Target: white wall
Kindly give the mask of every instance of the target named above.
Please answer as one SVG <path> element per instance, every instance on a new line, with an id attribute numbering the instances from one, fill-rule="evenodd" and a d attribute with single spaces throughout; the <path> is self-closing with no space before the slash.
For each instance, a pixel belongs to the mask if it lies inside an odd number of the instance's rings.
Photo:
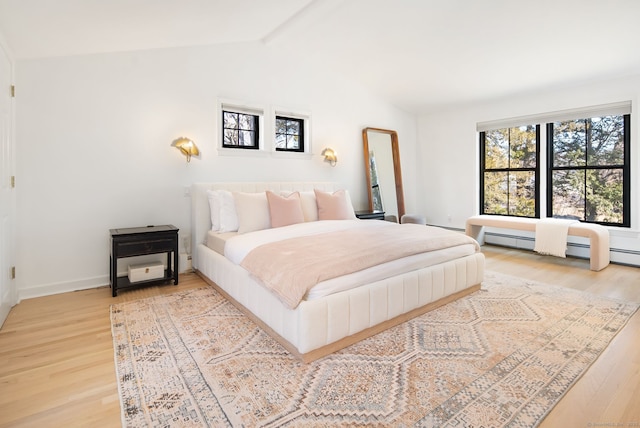
<path id="1" fill-rule="evenodd" d="M 639 135 L 640 111 L 637 107 L 640 96 L 640 75 L 604 82 L 598 82 L 561 90 L 555 89 L 513 97 L 488 103 L 453 107 L 440 111 L 421 114 L 418 119 L 418 201 L 417 210 L 426 214 L 428 224 L 464 229 L 466 218 L 479 213 L 478 173 L 479 169 L 478 151 L 479 145 L 476 124 L 482 122 L 632 100 L 631 130 L 632 182 L 631 229 L 611 228 L 612 245 L 640 251 L 640 208 L 637 190 L 640 186 L 640 140 Z"/>
<path id="2" fill-rule="evenodd" d="M 367 126 L 395 129 L 399 132 L 408 211 L 415 208 L 416 144 L 416 118 L 395 108 L 363 90 L 357 83 L 346 81 L 329 71 L 299 63 L 257 42 L 227 45 L 18 61 L 16 65 L 16 115 L 18 215 L 17 248 L 18 287 L 21 298 L 109 284 L 109 228 L 171 223 L 180 228 L 181 238 L 190 236 L 190 199 L 184 195 L 184 188 L 197 181 L 322 180 L 341 182 L 350 191 L 356 209 L 367 208 L 367 198 L 362 150 L 361 129 Z M 218 155 L 217 100 L 230 99 L 255 104 L 290 108 L 311 113 L 311 140 L 314 156 L 301 159 Z M 183 156 L 169 144 L 180 135 L 194 139 L 203 155 L 187 165 Z M 339 161 L 335 169 L 323 162 L 320 153 L 328 145 L 338 151 Z"/>

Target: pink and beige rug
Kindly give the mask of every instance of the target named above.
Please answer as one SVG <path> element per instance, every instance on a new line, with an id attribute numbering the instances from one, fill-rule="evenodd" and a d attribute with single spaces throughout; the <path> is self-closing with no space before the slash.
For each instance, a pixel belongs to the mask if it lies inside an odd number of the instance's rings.
<path id="1" fill-rule="evenodd" d="M 123 425 L 129 427 L 224 427 L 414 426 L 419 427 L 535 427 L 602 352 L 637 309 L 638 305 L 488 272 L 482 290 L 307 365 L 302 364 L 210 287 L 113 305 L 110 310 Z"/>

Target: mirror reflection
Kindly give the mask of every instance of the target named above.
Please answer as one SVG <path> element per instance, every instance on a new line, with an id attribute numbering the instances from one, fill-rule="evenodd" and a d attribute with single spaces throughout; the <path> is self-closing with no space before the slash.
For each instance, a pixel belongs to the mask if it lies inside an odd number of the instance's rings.
<path id="1" fill-rule="evenodd" d="M 385 218 L 396 222 L 400 220 L 404 214 L 404 202 L 397 133 L 395 131 L 377 128 L 364 128 L 363 133 L 365 168 L 367 179 L 367 185 L 369 197 L 369 210 L 385 211 Z"/>

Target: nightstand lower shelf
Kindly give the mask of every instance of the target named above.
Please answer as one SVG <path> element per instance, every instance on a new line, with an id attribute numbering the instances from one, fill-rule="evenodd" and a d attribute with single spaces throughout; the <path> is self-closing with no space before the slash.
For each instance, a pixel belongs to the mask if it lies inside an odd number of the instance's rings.
<path id="1" fill-rule="evenodd" d="M 116 280 L 116 289 L 119 290 L 130 288 L 134 288 L 142 286 L 154 285 L 161 284 L 167 284 L 175 279 L 172 270 L 164 269 L 164 276 L 160 278 L 157 278 L 132 282 L 130 281 L 128 276 L 118 276 Z"/>

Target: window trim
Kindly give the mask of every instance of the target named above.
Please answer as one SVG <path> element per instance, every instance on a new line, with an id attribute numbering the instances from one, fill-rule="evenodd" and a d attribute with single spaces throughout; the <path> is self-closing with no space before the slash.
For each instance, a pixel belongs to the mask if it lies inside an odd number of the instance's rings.
<path id="1" fill-rule="evenodd" d="M 476 128 L 478 132 L 511 127 L 519 126 L 523 123 L 537 123 L 539 124 L 553 122 L 562 121 L 607 115 L 623 115 L 631 113 L 631 100 L 625 101 L 579 108 L 561 110 L 544 113 L 525 116 L 521 116 L 477 123 Z"/>
<path id="2" fill-rule="evenodd" d="M 219 154 L 224 155 L 249 156 L 262 155 L 266 154 L 265 123 L 265 107 L 260 105 L 253 105 L 241 102 L 230 100 L 218 100 L 217 117 L 218 122 L 217 141 L 217 149 Z M 258 116 L 258 147 L 256 148 L 249 146 L 228 146 L 224 145 L 224 111 L 229 111 L 237 113 L 254 115 Z"/>

